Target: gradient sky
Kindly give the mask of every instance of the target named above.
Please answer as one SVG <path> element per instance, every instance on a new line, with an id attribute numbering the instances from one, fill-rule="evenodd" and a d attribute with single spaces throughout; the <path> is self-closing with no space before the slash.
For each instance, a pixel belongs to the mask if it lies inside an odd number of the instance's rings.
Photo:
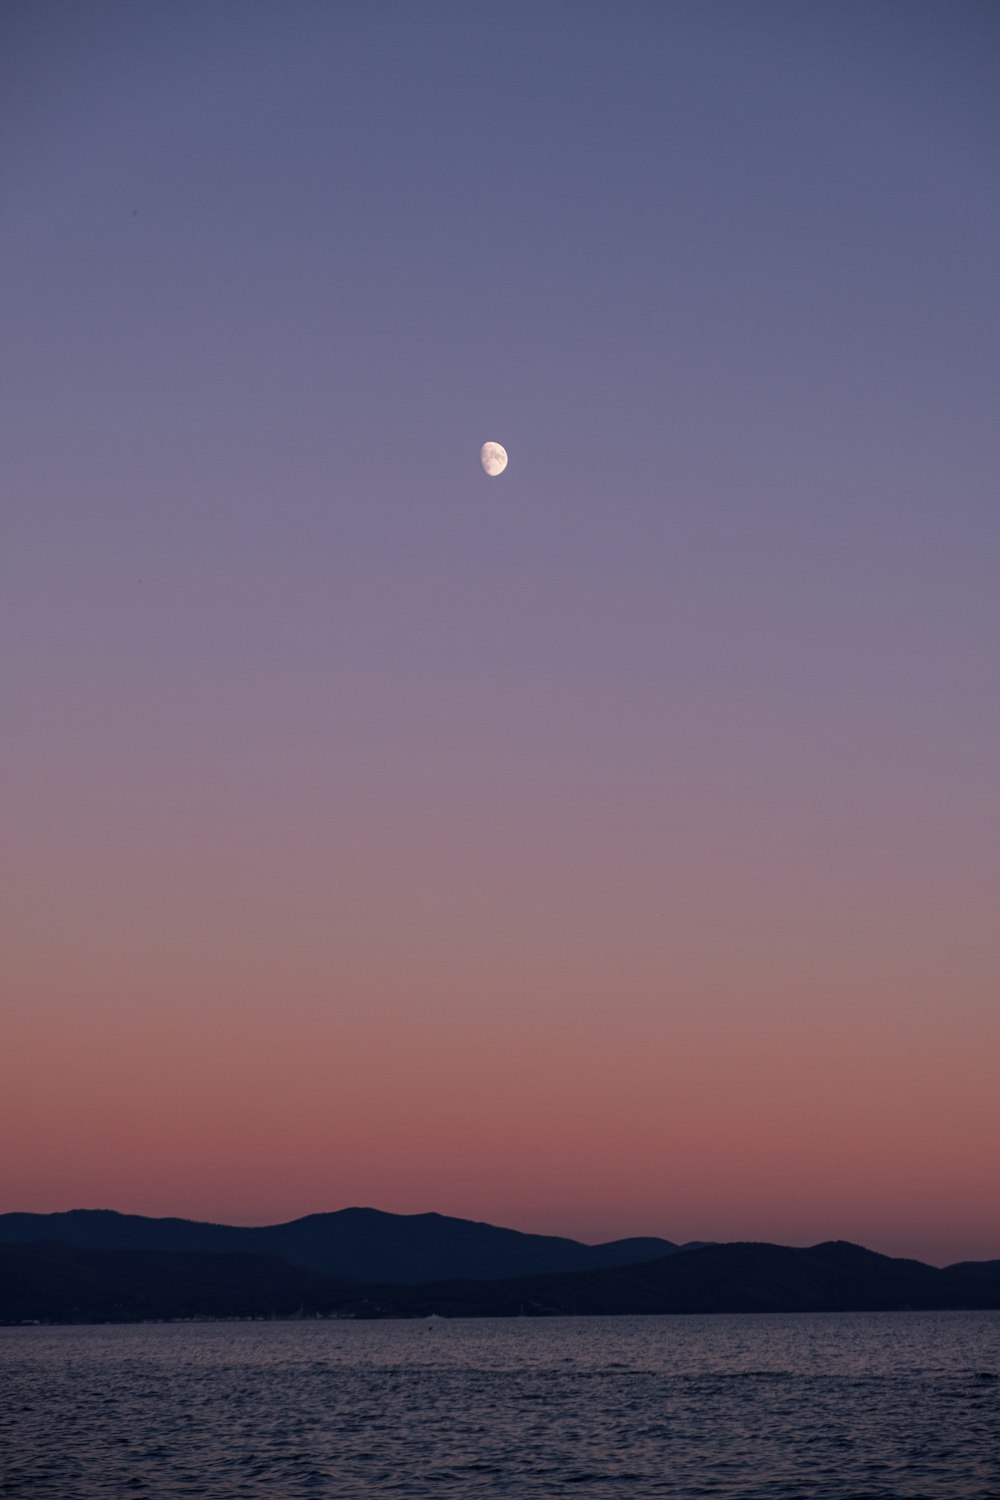
<path id="1" fill-rule="evenodd" d="M 1000 88 L 1000 13 L 993 3 L 553 0 L 91 3 L 7 0 L 0 11 L 0 982 L 0 1211 L 88 1206 L 256 1223 L 354 1204 L 455 1214 L 591 1239 L 636 1233 L 808 1243 L 837 1236 L 939 1262 L 1000 1256 Z M 491 481 L 477 463 L 485 438 L 509 448 L 508 472 Z"/>

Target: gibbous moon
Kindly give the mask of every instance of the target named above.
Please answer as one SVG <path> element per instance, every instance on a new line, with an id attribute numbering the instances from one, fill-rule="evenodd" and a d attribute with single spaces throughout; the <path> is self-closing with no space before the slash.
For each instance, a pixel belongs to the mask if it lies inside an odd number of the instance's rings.
<path id="1" fill-rule="evenodd" d="M 496 476 L 502 473 L 508 464 L 508 456 L 506 451 L 500 444 L 491 441 L 483 444 L 480 455 L 482 466 L 487 475 Z"/>

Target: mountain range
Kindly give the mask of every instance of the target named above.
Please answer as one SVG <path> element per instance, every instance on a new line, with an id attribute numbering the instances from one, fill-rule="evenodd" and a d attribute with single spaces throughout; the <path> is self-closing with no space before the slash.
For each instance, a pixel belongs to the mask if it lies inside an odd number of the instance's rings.
<path id="1" fill-rule="evenodd" d="M 398 1215 L 370 1208 L 354 1207 L 271 1226 L 241 1227 L 171 1218 L 152 1218 L 103 1210 L 78 1210 L 48 1214 L 9 1213 L 0 1216 L 0 1244 L 49 1240 L 92 1250 L 169 1251 L 204 1254 L 251 1254 L 276 1257 L 293 1264 L 353 1282 L 412 1284 L 455 1278 L 492 1279 L 516 1276 L 599 1269 L 664 1257 L 682 1247 L 660 1238 L 630 1238 L 592 1246 L 561 1237 L 528 1234 L 488 1224 L 435 1214 Z"/>
<path id="2" fill-rule="evenodd" d="M 400 1216 L 353 1208 L 266 1229 L 243 1229 L 177 1220 L 157 1220 L 100 1211 L 0 1216 L 0 1322 L 95 1322 L 214 1317 L 327 1316 L 352 1318 L 677 1313 L 756 1313 L 936 1309 L 1000 1309 L 1000 1261 L 962 1263 L 941 1269 L 912 1260 L 891 1258 L 840 1240 L 802 1249 L 764 1243 L 674 1245 L 664 1240 L 626 1240 L 594 1246 L 433 1215 Z M 439 1274 L 442 1264 L 476 1265 L 477 1271 Z M 395 1268 L 392 1280 L 375 1274 L 385 1264 Z M 533 1269 L 504 1274 L 510 1262 Z M 420 1281 L 418 1267 L 433 1271 Z"/>
<path id="3" fill-rule="evenodd" d="M 377 1318 L 481 1317 L 672 1313 L 768 1313 L 921 1309 L 1000 1308 L 1000 1261 L 952 1266 L 942 1270 L 913 1261 L 892 1259 L 841 1241 L 803 1248 L 754 1243 L 708 1245 L 631 1266 L 492 1280 L 456 1279 L 417 1285 L 355 1284 L 269 1256 L 247 1253 L 88 1249 L 51 1241 L 0 1244 L 0 1322 L 127 1322 L 153 1319 L 306 1317 Z"/>

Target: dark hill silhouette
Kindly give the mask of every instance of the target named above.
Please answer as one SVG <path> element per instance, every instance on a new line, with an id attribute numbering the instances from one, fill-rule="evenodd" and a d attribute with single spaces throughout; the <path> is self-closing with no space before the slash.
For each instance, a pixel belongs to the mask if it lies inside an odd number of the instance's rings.
<path id="1" fill-rule="evenodd" d="M 337 1306 L 357 1316 L 507 1316 L 522 1312 L 543 1315 L 670 1313 L 725 1313 L 867 1311 L 961 1307 L 1000 1307 L 1000 1264 L 973 1263 L 943 1271 L 916 1261 L 893 1259 L 845 1242 L 831 1242 L 804 1249 L 760 1243 L 735 1243 L 704 1246 L 652 1262 L 600 1271 L 514 1279 L 490 1284 L 458 1281 L 417 1288 L 355 1288 L 344 1294 Z"/>
<path id="2" fill-rule="evenodd" d="M 76 1210 L 46 1215 L 13 1213 L 0 1216 L 0 1242 L 58 1241 L 88 1249 L 153 1250 L 211 1254 L 247 1253 L 277 1256 L 293 1264 L 360 1282 L 411 1284 L 454 1278 L 489 1279 L 609 1267 L 658 1258 L 679 1249 L 672 1242 L 654 1238 L 633 1238 L 592 1246 L 564 1238 L 526 1234 L 510 1229 L 436 1214 L 398 1215 L 367 1208 L 349 1208 L 335 1212 L 311 1215 L 285 1224 L 250 1228 L 213 1224 L 174 1218 L 156 1219 L 104 1210 Z"/>
<path id="3" fill-rule="evenodd" d="M 1000 1309 L 1000 1262 L 965 1263 L 940 1270 L 915 1261 L 892 1259 L 841 1241 L 802 1249 L 755 1243 L 710 1245 L 631 1266 L 500 1280 L 457 1279 L 418 1286 L 347 1285 L 330 1275 L 257 1254 L 88 1249 L 43 1241 L 30 1244 L 0 1244 L 0 1321 L 131 1321 L 136 1319 L 314 1314 L 359 1318 L 672 1313 L 765 1313 L 969 1308 Z"/>
<path id="4" fill-rule="evenodd" d="M 981 1262 L 965 1262 L 957 1263 L 945 1268 L 941 1273 L 947 1286 L 954 1289 L 954 1295 L 960 1300 L 980 1293 L 988 1298 L 991 1294 L 991 1289 L 1000 1284 L 1000 1259 Z M 969 1301 L 970 1306 L 978 1304 Z"/>
<path id="5" fill-rule="evenodd" d="M 293 1266 L 275 1257 L 241 1254 L 135 1250 L 95 1250 L 51 1242 L 26 1244 L 0 1244 L 0 1322 L 44 1321 L 65 1322 L 125 1322 L 152 1319 L 291 1316 L 305 1307 L 327 1306 L 343 1285 L 328 1275 Z"/>

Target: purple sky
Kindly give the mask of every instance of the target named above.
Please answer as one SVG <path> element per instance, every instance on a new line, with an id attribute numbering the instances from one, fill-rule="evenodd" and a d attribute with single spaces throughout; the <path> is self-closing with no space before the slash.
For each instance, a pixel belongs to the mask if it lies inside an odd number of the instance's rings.
<path id="1" fill-rule="evenodd" d="M 22 1171 L 0 1181 L 0 1209 L 107 1204 L 250 1217 L 339 1206 L 347 1195 L 586 1234 L 658 1231 L 679 1238 L 741 1232 L 683 1182 L 643 1176 L 620 1202 L 581 1139 L 522 1192 L 524 1151 L 477 1123 L 496 1201 L 443 1146 L 476 1111 L 463 1096 L 421 1155 L 438 1153 L 438 1177 L 415 1186 L 405 1138 L 372 1154 L 368 1177 L 227 1196 L 233 1161 L 199 1162 L 198 1194 L 185 1196 L 194 1144 L 167 1121 L 145 1198 L 104 1142 L 68 1175 L 57 1165 L 122 1078 L 153 1078 L 157 1047 L 129 1041 L 121 1017 L 149 1013 L 197 1052 L 199 1006 L 277 1063 L 282 1100 L 297 1096 L 311 1043 L 370 1055 L 344 1018 L 388 1039 L 412 1016 L 437 1109 L 459 1057 L 487 1052 L 501 1016 L 554 1068 L 513 1078 L 507 1097 L 533 1121 L 586 1109 L 587 1088 L 559 1074 L 560 1036 L 594 1057 L 623 1024 L 638 1055 L 686 1046 L 692 1067 L 758 1012 L 783 1059 L 773 1084 L 823 1160 L 848 1156 L 787 1080 L 835 1056 L 849 1101 L 852 1037 L 882 1060 L 859 1088 L 876 1134 L 881 1096 L 901 1135 L 878 1169 L 903 1189 L 884 1223 L 846 1168 L 831 1229 L 919 1250 L 1000 1254 L 995 1185 L 1000 1118 L 980 1062 L 998 1042 L 1000 835 L 1000 88 L 1000 9 L 989 3 L 353 3 L 5 3 L 0 12 L 0 673 L 4 886 L 0 925 L 25 1086 L 36 1099 L 64 1039 L 92 1015 L 95 1055 L 118 1059 L 112 1078 L 65 1049 L 66 1120 L 46 1136 L 22 1110 Z M 961 1155 L 975 1162 L 946 1248 L 921 1216 Z M 234 1076 L 182 1078 L 178 1107 L 221 1090 L 231 1118 L 260 1107 Z M 670 1129 L 650 1096 L 619 1146 L 650 1165 Z M 243 1011 L 248 972 L 295 1039 L 286 1054 Z M 824 1228 L 775 1187 L 774 1238 Z M 724 1141 L 694 1147 L 704 1180 L 727 1184 Z M 637 1083 L 625 1057 L 604 1109 L 623 1119 Z M 477 459 L 486 438 L 507 446 L 508 472 L 488 481 Z M 948 1117 L 952 1153 L 922 1178 L 939 1115 Z M 749 1087 L 731 1107 L 754 1121 L 763 1096 Z"/>

